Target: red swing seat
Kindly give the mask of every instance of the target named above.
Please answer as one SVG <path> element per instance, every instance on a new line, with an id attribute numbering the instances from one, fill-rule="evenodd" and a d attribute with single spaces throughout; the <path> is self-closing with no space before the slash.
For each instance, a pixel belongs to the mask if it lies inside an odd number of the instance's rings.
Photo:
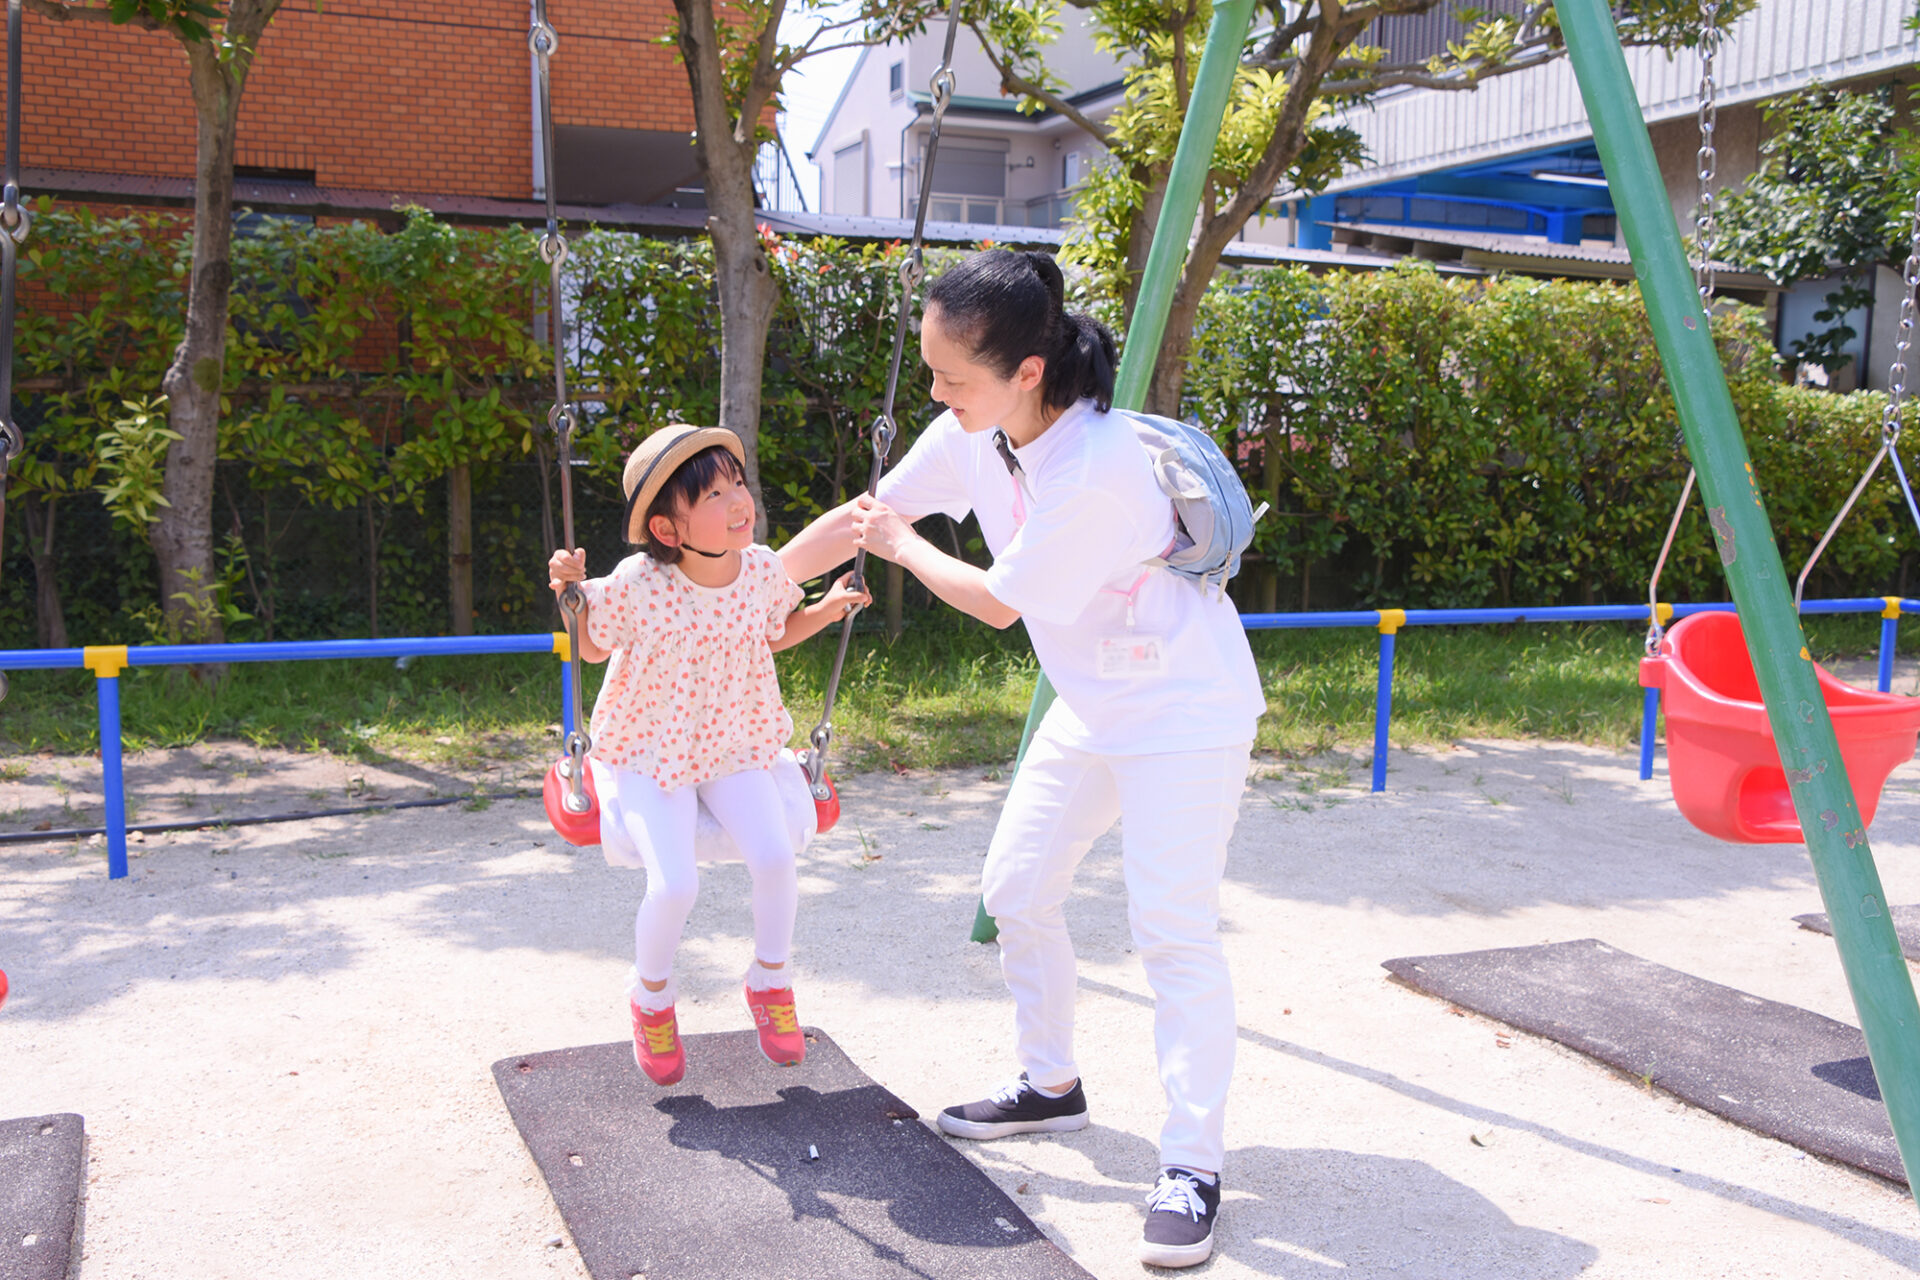
<path id="1" fill-rule="evenodd" d="M 589 846 L 601 843 L 600 807 L 596 784 L 591 769 L 586 772 L 583 783 L 589 806 L 585 813 L 576 814 L 566 808 L 564 801 L 568 791 L 567 779 L 560 772 L 566 762 L 564 757 L 548 769 L 543 786 L 543 803 L 556 833 L 573 846 Z M 814 798 L 816 834 L 823 834 L 832 829 L 840 815 L 840 802 L 832 780 L 829 775 L 825 780 L 826 798 Z"/>
<path id="2" fill-rule="evenodd" d="M 1702 612 L 1680 621 L 1664 638 L 1661 657 L 1641 660 L 1640 684 L 1663 690 L 1670 783 L 1678 809 L 1691 823 L 1705 833 L 1734 843 L 1797 843 L 1803 838 L 1738 616 L 1730 612 Z M 1864 826 L 1871 824 L 1883 786 L 1894 768 L 1913 758 L 1920 731 L 1920 698 L 1862 690 L 1839 680 L 1816 665 L 1815 672 L 1832 720 Z"/>

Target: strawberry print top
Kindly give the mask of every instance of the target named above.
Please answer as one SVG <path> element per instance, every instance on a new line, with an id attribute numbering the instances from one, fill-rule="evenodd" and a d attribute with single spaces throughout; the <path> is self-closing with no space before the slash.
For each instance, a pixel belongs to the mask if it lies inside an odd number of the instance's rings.
<path id="1" fill-rule="evenodd" d="M 667 792 L 745 770 L 769 767 L 792 736 L 793 722 L 782 701 L 769 642 L 783 636 L 787 618 L 804 596 L 770 548 L 756 543 L 742 551 L 740 572 L 729 586 L 709 589 L 694 582 L 676 565 L 662 565 L 643 553 L 624 558 L 609 575 L 580 583 L 588 604 L 587 636 L 613 654 L 591 716 L 592 755 L 604 764 L 644 774 Z"/>

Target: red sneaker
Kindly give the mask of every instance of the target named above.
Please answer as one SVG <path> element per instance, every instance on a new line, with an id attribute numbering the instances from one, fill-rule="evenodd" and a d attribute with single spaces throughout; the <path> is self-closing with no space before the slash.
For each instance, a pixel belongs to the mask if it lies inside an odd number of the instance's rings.
<path id="1" fill-rule="evenodd" d="M 637 1004 L 630 1002 L 636 1063 L 651 1080 L 664 1087 L 679 1082 L 685 1075 L 685 1049 L 678 1031 L 674 1009 L 670 1006 L 662 1010 L 644 1010 Z"/>
<path id="2" fill-rule="evenodd" d="M 799 1065 L 805 1057 L 805 1041 L 799 1027 L 792 988 L 762 990 L 744 985 L 745 997 L 757 1029 L 762 1052 L 774 1065 Z"/>

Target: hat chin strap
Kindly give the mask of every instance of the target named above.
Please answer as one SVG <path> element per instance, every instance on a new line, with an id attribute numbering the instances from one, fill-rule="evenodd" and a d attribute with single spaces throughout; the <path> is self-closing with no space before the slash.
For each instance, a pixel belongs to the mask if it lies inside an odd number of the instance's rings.
<path id="1" fill-rule="evenodd" d="M 715 559 L 724 558 L 726 551 L 714 552 L 695 547 L 688 543 L 682 542 L 681 550 L 689 550 L 704 557 Z"/>

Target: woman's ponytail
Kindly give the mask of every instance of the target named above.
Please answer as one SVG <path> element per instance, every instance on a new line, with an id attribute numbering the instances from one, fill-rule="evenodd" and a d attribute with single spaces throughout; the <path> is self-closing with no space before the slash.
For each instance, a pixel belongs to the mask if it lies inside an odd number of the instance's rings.
<path id="1" fill-rule="evenodd" d="M 1083 398 L 1092 399 L 1102 413 L 1111 409 L 1118 360 L 1116 344 L 1110 331 L 1096 319 L 1084 313 L 1063 314 L 1061 340 L 1056 356 L 1049 359 L 1043 384 L 1043 400 L 1049 408 L 1063 409 Z"/>
<path id="2" fill-rule="evenodd" d="M 1088 314 L 1066 312 L 1064 276 L 1052 256 L 1038 251 L 1015 252 L 995 249 L 974 254 L 935 280 L 927 291 L 927 306 L 939 308 L 944 329 L 970 351 L 972 357 L 1008 379 L 1028 356 L 1042 356 L 1046 366 L 1041 388 L 1043 405 L 1051 411 L 1063 411 L 1082 398 L 1092 399 L 1103 412 L 1110 408 L 1117 365 L 1116 343 L 1107 328 Z"/>

